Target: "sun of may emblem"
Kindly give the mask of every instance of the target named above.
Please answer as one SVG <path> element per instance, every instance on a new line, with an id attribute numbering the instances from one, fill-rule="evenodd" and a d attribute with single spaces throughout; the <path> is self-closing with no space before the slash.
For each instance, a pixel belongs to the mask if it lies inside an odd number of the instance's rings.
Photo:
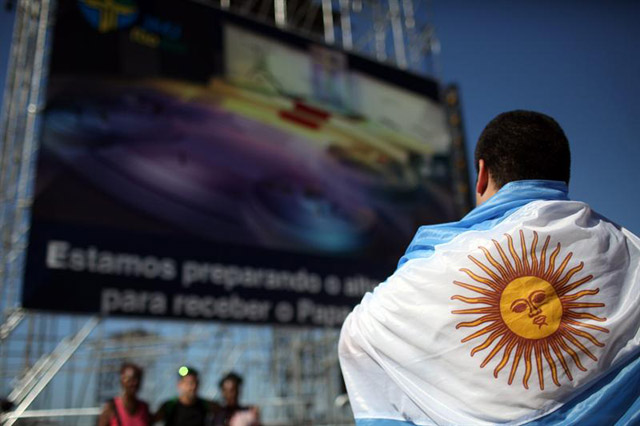
<path id="1" fill-rule="evenodd" d="M 587 320 L 602 322 L 607 320 L 582 310 L 592 308 L 605 307 L 604 303 L 591 303 L 580 301 L 583 297 L 597 295 L 600 289 L 579 289 L 592 279 L 592 275 L 583 276 L 577 275 L 585 267 L 583 262 L 565 272 L 573 253 L 568 253 L 556 268 L 556 261 L 561 251 L 561 243 L 546 257 L 551 237 L 546 238 L 538 257 L 538 235 L 534 231 L 531 246 L 527 245 L 523 231 L 520 231 L 520 253 L 516 250 L 512 236 L 506 234 L 508 246 L 504 249 L 498 241 L 493 240 L 497 256 L 492 255 L 489 249 L 480 247 L 487 261 L 482 261 L 470 256 L 470 260 L 483 272 L 479 275 L 466 268 L 460 269 L 475 283 L 453 282 L 457 285 L 478 294 L 482 297 L 469 297 L 454 295 L 452 299 L 471 304 L 478 304 L 487 306 L 451 311 L 455 314 L 480 316 L 471 321 L 461 322 L 455 328 L 483 327 L 461 340 L 465 342 L 482 337 L 484 341 L 472 349 L 471 356 L 483 350 L 489 350 L 480 367 L 484 367 L 497 355 L 501 353 L 503 357 L 494 369 L 494 378 L 508 364 L 513 353 L 508 383 L 512 384 L 519 366 L 524 362 L 523 386 L 528 389 L 534 363 L 536 368 L 540 389 L 544 389 L 544 372 L 547 365 L 550 369 L 553 382 L 559 387 L 557 362 L 563 369 L 569 380 L 573 380 L 570 365 L 571 359 L 578 369 L 587 371 L 580 359 L 578 351 L 597 362 L 597 357 L 580 340 L 585 339 L 599 347 L 605 346 L 593 336 L 591 330 L 608 333 L 608 329 L 580 321 Z"/>

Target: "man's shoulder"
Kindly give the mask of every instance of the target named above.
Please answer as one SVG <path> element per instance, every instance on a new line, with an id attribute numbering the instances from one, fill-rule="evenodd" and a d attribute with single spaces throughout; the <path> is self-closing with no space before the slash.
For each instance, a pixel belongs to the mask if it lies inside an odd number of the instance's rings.
<path id="1" fill-rule="evenodd" d="M 170 411 L 172 410 L 178 405 L 179 401 L 178 396 L 168 399 L 161 403 L 160 408 L 159 406 L 158 412 L 165 413 L 165 414 Z"/>
<path id="2" fill-rule="evenodd" d="M 434 253 L 437 247 L 442 247 L 472 232 L 481 232 L 489 234 L 502 225 L 521 221 L 531 216 L 539 215 L 542 211 L 551 212 L 556 216 L 565 216 L 571 214 L 576 210 L 590 210 L 589 206 L 582 202 L 567 200 L 545 200 L 541 199 L 519 200 L 494 200 L 492 204 L 488 203 L 473 210 L 460 220 L 446 223 L 421 226 L 417 231 L 405 253 L 399 262 L 399 267 L 409 260 L 430 258 Z"/>
<path id="3" fill-rule="evenodd" d="M 218 407 L 219 407 L 219 405 L 216 401 L 203 398 L 197 396 L 196 405 L 210 411 Z"/>
<path id="4" fill-rule="evenodd" d="M 615 237 L 637 239 L 631 232 L 595 211 L 586 202 L 570 200 L 534 200 L 515 209 L 502 217 L 476 221 L 472 223 L 464 220 L 438 226 L 425 226 L 419 230 L 399 264 L 398 270 L 410 261 L 422 263 L 442 262 L 442 256 L 466 256 L 480 246 L 491 246 L 498 242 L 510 239 L 521 239 L 520 234 L 524 233 L 527 238 L 532 238 L 534 231 L 540 238 L 552 235 L 566 242 L 591 238 Z"/>
<path id="5" fill-rule="evenodd" d="M 161 407 L 165 407 L 167 406 L 176 404 L 179 400 L 177 396 L 166 400 L 163 403 L 162 401 Z"/>
<path id="6" fill-rule="evenodd" d="M 179 397 L 176 396 L 174 397 L 164 401 L 161 405 L 161 407 L 172 407 L 180 405 L 181 406 L 186 406 L 180 401 Z M 188 405 L 190 406 L 208 406 L 212 401 L 199 397 L 197 397 L 194 405 Z"/>
<path id="7" fill-rule="evenodd" d="M 217 411 L 221 409 L 222 407 L 216 400 L 201 399 L 203 405 L 210 411 Z"/>

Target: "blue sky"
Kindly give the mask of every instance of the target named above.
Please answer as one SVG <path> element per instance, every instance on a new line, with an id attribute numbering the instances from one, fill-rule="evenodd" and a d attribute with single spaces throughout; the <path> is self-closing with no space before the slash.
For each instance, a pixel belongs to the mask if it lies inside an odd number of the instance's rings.
<path id="1" fill-rule="evenodd" d="M 479 2 L 472 0 L 431 1 L 432 18 L 443 49 L 439 59 L 444 83 L 457 83 L 461 89 L 469 155 L 471 159 L 477 137 L 486 123 L 499 112 L 519 108 L 538 110 L 555 117 L 564 128 L 571 142 L 573 154 L 572 181 L 570 186 L 572 198 L 590 203 L 595 210 L 636 233 L 640 233 L 640 192 L 637 187 L 640 182 L 640 142 L 640 121 L 636 117 L 640 111 L 640 28 L 636 21 L 640 13 L 640 1 L 603 2 L 594 0 L 522 1 L 495 0 Z M 4 87 L 13 14 L 0 9 L 0 90 Z"/>
<path id="2" fill-rule="evenodd" d="M 636 117 L 640 112 L 640 1 L 520 1 L 494 0 L 488 1 L 453 0 L 449 1 L 432 1 L 433 20 L 442 48 L 440 59 L 443 81 L 456 83 L 460 86 L 470 159 L 478 136 L 488 121 L 500 112 L 520 108 L 540 111 L 555 117 L 563 127 L 571 143 L 573 160 L 570 196 L 574 199 L 588 202 L 595 210 L 636 233 L 640 233 L 640 192 L 637 187 L 640 182 L 640 120 Z"/>

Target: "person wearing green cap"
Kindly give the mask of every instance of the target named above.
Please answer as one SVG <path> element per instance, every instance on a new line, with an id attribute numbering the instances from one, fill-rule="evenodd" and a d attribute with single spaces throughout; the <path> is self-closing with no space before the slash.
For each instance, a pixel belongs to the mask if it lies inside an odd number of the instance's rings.
<path id="1" fill-rule="evenodd" d="M 164 422 L 164 426 L 205 426 L 209 420 L 220 408 L 215 402 L 206 400 L 198 396 L 199 380 L 199 373 L 194 369 L 187 366 L 181 366 L 178 371 L 178 381 L 177 386 L 178 392 L 178 396 L 163 403 L 154 416 L 154 422 Z"/>

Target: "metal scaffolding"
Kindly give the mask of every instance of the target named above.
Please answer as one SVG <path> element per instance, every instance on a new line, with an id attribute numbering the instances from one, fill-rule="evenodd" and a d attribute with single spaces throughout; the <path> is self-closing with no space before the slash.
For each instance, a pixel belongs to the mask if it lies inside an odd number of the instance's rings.
<path id="1" fill-rule="evenodd" d="M 276 26 L 282 29 L 356 53 L 396 67 L 423 75 L 437 76 L 437 60 L 439 45 L 430 18 L 430 5 L 429 0 L 252 0 L 195 0 L 201 3 L 206 4 Z"/>
<path id="2" fill-rule="evenodd" d="M 50 0 L 20 0 L 16 5 L 16 18 L 0 130 L 0 397 L 8 397 L 15 409 L 0 418 L 0 425 L 63 424 L 92 425 L 107 394 L 117 387 L 118 368 L 123 359 L 145 365 L 145 380 L 142 395 L 154 407 L 175 392 L 176 368 L 185 362 L 200 368 L 204 379 L 200 393 L 209 398 L 218 398 L 217 379 L 224 371 L 236 370 L 245 375 L 244 401 L 261 406 L 264 423 L 270 425 L 329 425 L 352 424 L 351 413 L 342 396 L 344 392 L 336 352 L 338 332 L 334 329 L 277 328 L 261 326 L 240 326 L 206 323 L 110 319 L 31 312 L 20 308 L 20 294 L 30 218 L 40 113 L 44 109 L 49 43 L 52 30 L 54 2 Z M 438 44 L 429 20 L 427 0 L 194 0 L 201 3 L 270 24 L 291 32 L 422 75 L 435 75 Z"/>

